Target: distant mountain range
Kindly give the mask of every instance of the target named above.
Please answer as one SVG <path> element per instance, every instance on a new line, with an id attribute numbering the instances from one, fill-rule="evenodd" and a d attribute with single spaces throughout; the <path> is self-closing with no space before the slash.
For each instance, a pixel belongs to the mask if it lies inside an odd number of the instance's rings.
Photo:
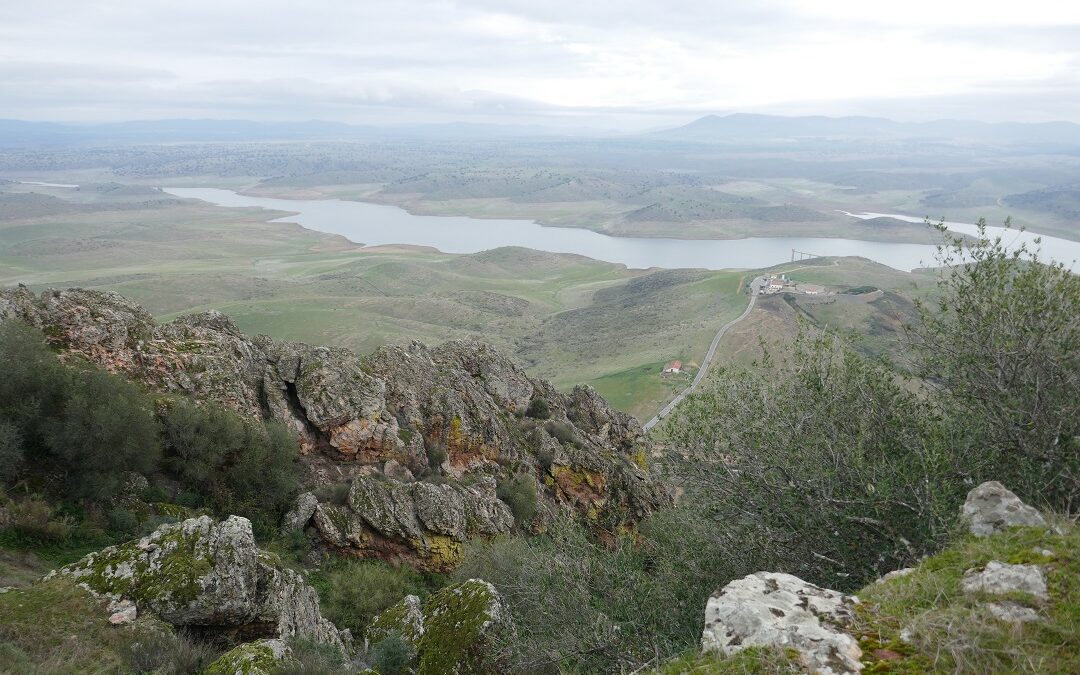
<path id="1" fill-rule="evenodd" d="M 186 119 L 152 120 L 91 124 L 69 124 L 0 119 L 0 147 L 119 143 L 321 140 L 352 140 L 405 138 L 459 140 L 471 140 L 564 135 L 577 132 L 532 125 L 509 125 L 462 123 L 375 126 L 323 121 L 285 122 L 260 122 L 243 120 Z"/>
<path id="2" fill-rule="evenodd" d="M 726 116 L 708 115 L 683 126 L 651 133 L 648 137 L 661 139 L 702 142 L 758 141 L 821 138 L 882 139 L 929 139 L 974 140 L 1001 142 L 1080 143 L 1080 125 L 1068 122 L 1024 123 L 991 123 L 956 120 L 942 120 L 927 122 L 899 122 L 885 118 L 865 117 L 833 117 L 815 116 L 793 117 L 738 113 Z"/>
<path id="3" fill-rule="evenodd" d="M 324 121 L 285 122 L 260 122 L 245 120 L 189 119 L 149 120 L 90 124 L 58 123 L 0 119 L 0 148 L 62 145 L 245 141 L 417 139 L 469 141 L 519 138 L 605 136 L 600 131 L 527 125 L 459 123 L 374 126 Z M 821 139 L 909 139 L 1068 144 L 1080 144 L 1080 125 L 1067 122 L 1029 123 L 990 123 L 954 120 L 912 123 L 872 117 L 777 116 L 739 113 L 725 116 L 709 115 L 680 127 L 617 137 L 631 139 L 726 143 Z"/>

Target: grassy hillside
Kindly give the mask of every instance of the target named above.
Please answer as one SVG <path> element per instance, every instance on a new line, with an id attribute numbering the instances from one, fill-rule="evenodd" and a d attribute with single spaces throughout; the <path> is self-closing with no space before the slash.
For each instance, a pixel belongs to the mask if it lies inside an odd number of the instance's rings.
<path id="1" fill-rule="evenodd" d="M 87 183 L 78 190 L 9 184 L 0 187 L 0 284 L 26 283 L 34 288 L 80 286 L 117 291 L 137 301 L 164 320 L 183 313 L 214 308 L 231 315 L 243 331 L 314 343 L 348 346 L 363 354 L 386 343 L 430 342 L 477 336 L 517 355 L 535 373 L 566 387 L 585 382 L 594 384 L 622 409 L 647 418 L 670 397 L 672 381 L 660 379 L 660 364 L 675 358 L 689 364 L 702 358 L 715 330 L 743 308 L 747 299 L 737 294 L 743 275 L 729 272 L 631 270 L 577 256 L 552 254 L 522 249 L 502 249 L 461 256 L 413 247 L 358 248 L 342 238 L 313 232 L 292 224 L 266 222 L 281 213 L 215 207 L 200 202 L 174 199 L 145 187 Z"/>
<path id="2" fill-rule="evenodd" d="M 935 289 L 934 277 L 928 271 L 903 272 L 864 259 L 852 258 L 819 258 L 813 260 L 790 263 L 770 268 L 770 273 L 785 274 L 796 283 L 816 284 L 824 287 L 824 294 L 783 293 L 760 297 L 752 313 L 728 332 L 718 350 L 717 364 L 747 365 L 762 357 L 762 343 L 775 352 L 785 350 L 798 333 L 800 322 L 852 337 L 861 353 L 871 356 L 894 356 L 898 354 L 902 327 L 914 319 L 914 298 L 924 297 Z"/>

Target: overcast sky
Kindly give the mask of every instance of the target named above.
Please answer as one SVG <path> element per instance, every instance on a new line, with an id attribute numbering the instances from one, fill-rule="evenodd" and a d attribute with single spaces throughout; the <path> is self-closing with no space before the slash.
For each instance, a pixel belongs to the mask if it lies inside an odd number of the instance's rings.
<path id="1" fill-rule="evenodd" d="M 60 121 L 95 121 L 179 117 L 202 117 L 277 120 L 327 119 L 359 123 L 458 121 L 648 127 L 690 120 L 705 113 L 874 114 L 905 120 L 955 118 L 1034 121 L 1062 119 L 1080 122 L 1080 0 L 713 0 L 303 0 L 0 0 L 0 117 Z"/>

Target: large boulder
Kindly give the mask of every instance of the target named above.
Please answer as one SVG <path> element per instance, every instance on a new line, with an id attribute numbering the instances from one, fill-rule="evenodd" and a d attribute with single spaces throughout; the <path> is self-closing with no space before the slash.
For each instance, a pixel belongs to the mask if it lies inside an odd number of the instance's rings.
<path id="1" fill-rule="evenodd" d="M 1045 526 L 1046 522 L 1042 515 L 1034 508 L 1021 501 L 1017 496 L 997 481 L 989 481 L 981 484 L 969 492 L 961 510 L 961 518 L 975 536 L 984 537 L 1014 526 Z"/>
<path id="2" fill-rule="evenodd" d="M 67 576 L 95 592 L 117 600 L 134 602 L 139 614 L 149 611 L 168 623 L 227 642 L 236 642 L 259 638 L 285 638 L 299 636 L 344 650 L 349 637 L 321 615 L 317 593 L 294 571 L 277 565 L 273 556 L 257 549 L 249 520 L 234 516 L 216 524 L 208 515 L 162 526 L 142 539 L 106 548 L 49 574 Z"/>
<path id="3" fill-rule="evenodd" d="M 761 646 L 793 649 L 798 652 L 802 665 L 811 672 L 832 675 L 858 672 L 864 667 L 860 661 L 862 653 L 857 640 L 840 627 L 851 622 L 858 599 L 840 592 L 819 587 L 789 574 L 758 572 L 728 584 L 709 599 L 705 611 L 705 627 L 702 639 L 702 650 L 706 652 L 717 651 L 726 656 L 750 647 Z"/>
<path id="4" fill-rule="evenodd" d="M 412 645 L 416 652 L 418 675 L 491 674 L 506 672 L 506 667 L 499 650 L 500 642 L 513 631 L 513 623 L 496 589 L 489 583 L 475 578 L 442 589 L 428 598 L 421 607 L 417 598 L 410 596 L 375 619 L 366 635 L 369 645 L 374 646 L 393 632 L 399 635 Z"/>

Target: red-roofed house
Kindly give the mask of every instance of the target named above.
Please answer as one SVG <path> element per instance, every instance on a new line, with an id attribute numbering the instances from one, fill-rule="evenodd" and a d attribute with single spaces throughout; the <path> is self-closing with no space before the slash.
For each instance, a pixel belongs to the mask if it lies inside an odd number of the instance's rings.
<path id="1" fill-rule="evenodd" d="M 675 360 L 666 365 L 662 372 L 662 373 L 667 374 L 676 374 L 681 372 L 681 361 Z"/>

